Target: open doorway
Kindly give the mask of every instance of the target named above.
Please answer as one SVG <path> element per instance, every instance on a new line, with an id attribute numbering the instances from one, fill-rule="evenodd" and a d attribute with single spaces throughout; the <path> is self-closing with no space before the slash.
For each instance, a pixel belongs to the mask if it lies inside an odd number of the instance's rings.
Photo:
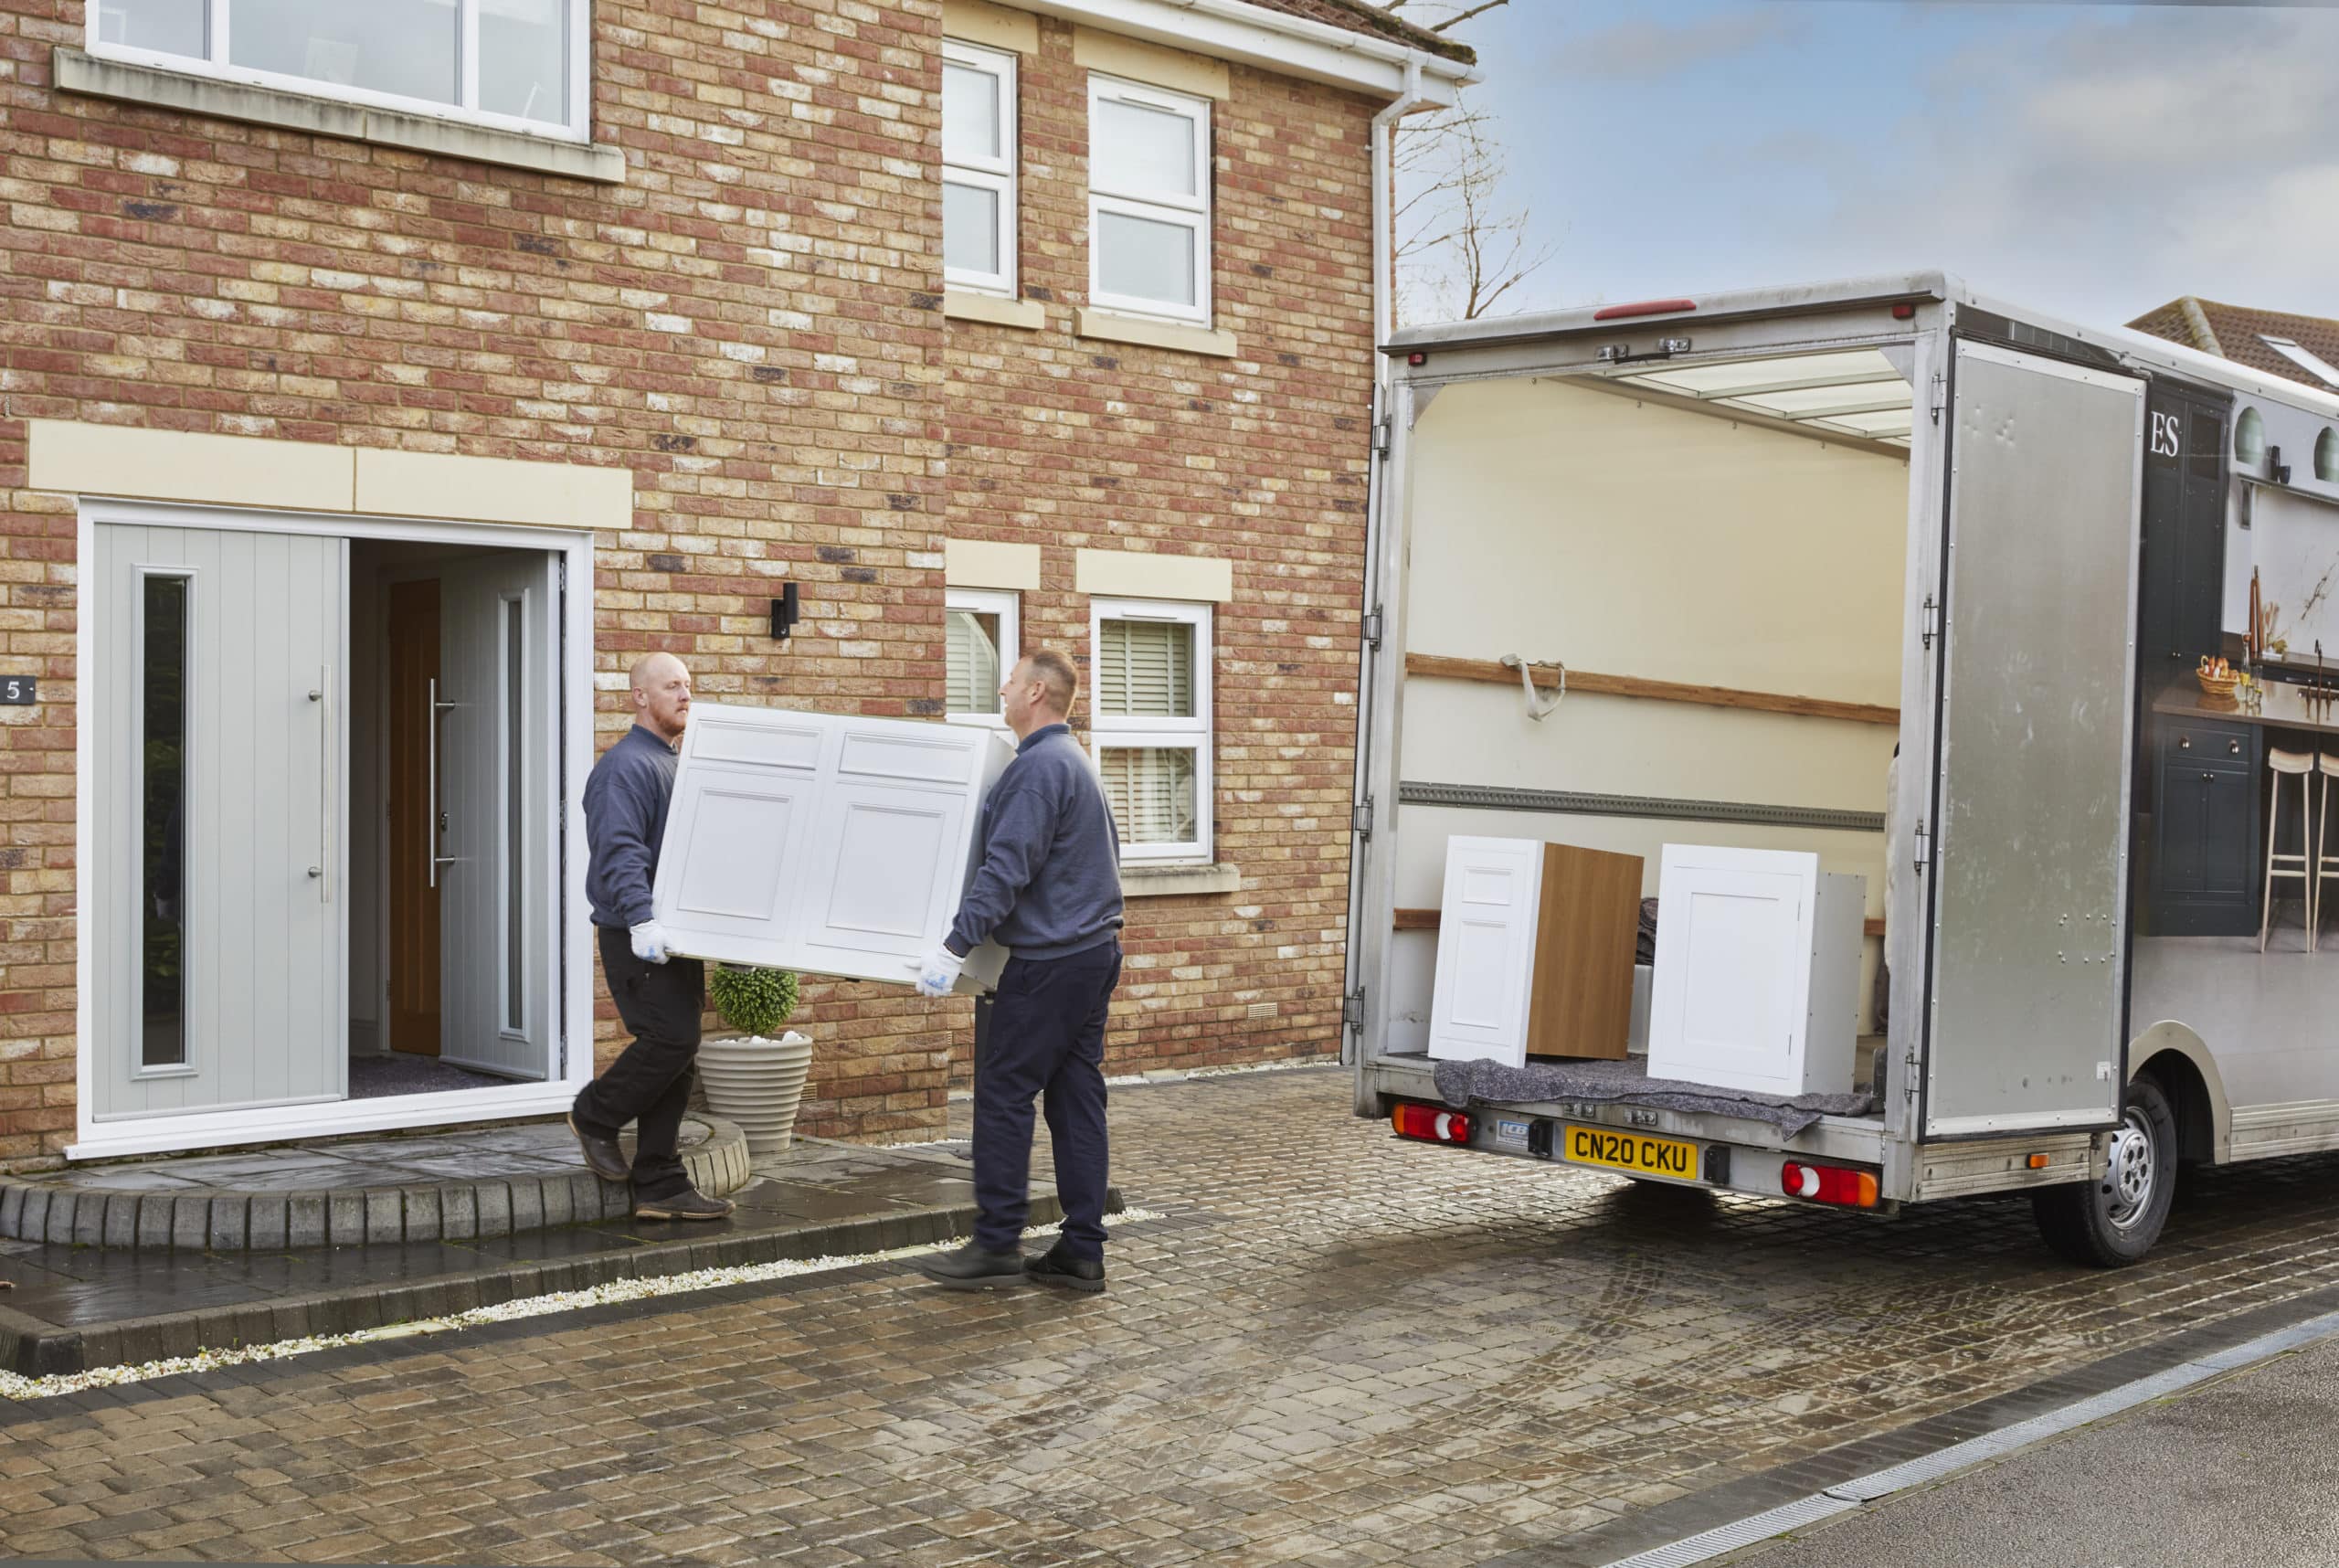
<path id="1" fill-rule="evenodd" d="M 351 1100 L 493 1087 L 554 1076 L 556 1029 L 557 780 L 546 776 L 557 703 L 551 652 L 558 608 L 555 561 L 546 552 L 360 539 L 351 555 L 351 795 L 348 1090 Z"/>

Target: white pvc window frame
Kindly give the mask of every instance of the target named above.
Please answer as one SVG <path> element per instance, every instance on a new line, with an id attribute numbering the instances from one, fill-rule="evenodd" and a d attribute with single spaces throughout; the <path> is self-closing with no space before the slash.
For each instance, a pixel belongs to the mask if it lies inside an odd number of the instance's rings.
<path id="1" fill-rule="evenodd" d="M 1091 600 L 1088 710 L 1092 755 L 1101 768 L 1105 751 L 1115 749 L 1185 749 L 1194 754 L 1196 835 L 1191 841 L 1121 844 L 1123 863 L 1211 864 L 1214 842 L 1214 771 L 1212 760 L 1214 695 L 1212 626 L 1213 607 L 1211 603 L 1099 597 Z M 1188 717 L 1110 715 L 1102 709 L 1103 625 L 1110 620 L 1191 625 L 1193 630 L 1194 714 Z"/>
<path id="2" fill-rule="evenodd" d="M 566 13 L 567 117 L 565 122 L 527 119 L 478 109 L 481 0 L 451 0 L 457 9 L 457 102 L 453 104 L 232 64 L 229 46 L 236 0 L 206 0 L 206 56 L 188 56 L 105 41 L 100 37 L 99 6 L 91 0 L 85 34 L 84 50 L 92 57 L 277 91 L 372 106 L 542 138 L 586 143 L 591 139 L 591 0 L 561 0 Z M 355 4 L 357 0 L 315 0 L 320 4 Z"/>
<path id="3" fill-rule="evenodd" d="M 997 201 L 997 270 L 989 271 L 945 265 L 946 287 L 1014 299 L 1018 290 L 1019 211 L 1017 179 L 1019 140 L 1017 57 L 1011 53 L 945 37 L 941 48 L 946 63 L 993 77 L 999 109 L 999 150 L 996 156 L 981 157 L 948 146 L 946 129 L 943 151 L 943 184 L 991 192 Z"/>
<path id="4" fill-rule="evenodd" d="M 1021 657 L 1020 594 L 1011 590 L 951 588 L 946 588 L 946 614 L 951 611 L 997 615 L 999 621 L 999 648 L 1001 683 Z M 950 711 L 946 715 L 948 721 L 1005 730 L 1007 726 L 994 694 L 993 707 L 988 712 Z"/>
<path id="5" fill-rule="evenodd" d="M 1090 301 L 1096 307 L 1115 313 L 1207 327 L 1212 323 L 1212 201 L 1214 170 L 1211 156 L 1211 101 L 1092 72 L 1088 80 L 1088 121 L 1090 138 L 1088 219 Z M 1097 184 L 1098 104 L 1116 101 L 1184 117 L 1191 129 L 1195 190 L 1191 194 L 1159 188 L 1105 188 Z M 1196 298 L 1191 304 L 1111 292 L 1103 287 L 1100 218 L 1104 214 L 1118 214 L 1182 228 L 1188 234 Z"/>

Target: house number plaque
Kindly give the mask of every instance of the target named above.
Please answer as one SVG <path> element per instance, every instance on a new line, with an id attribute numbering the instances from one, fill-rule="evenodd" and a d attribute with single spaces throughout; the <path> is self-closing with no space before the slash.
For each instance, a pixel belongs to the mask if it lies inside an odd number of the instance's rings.
<path id="1" fill-rule="evenodd" d="M 30 676 L 0 676 L 0 705 L 32 705 L 37 703 L 37 679 Z"/>

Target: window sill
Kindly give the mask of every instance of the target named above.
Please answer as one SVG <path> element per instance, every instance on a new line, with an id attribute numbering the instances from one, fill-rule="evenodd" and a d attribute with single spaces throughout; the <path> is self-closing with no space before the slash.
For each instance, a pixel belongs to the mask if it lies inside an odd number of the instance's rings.
<path id="1" fill-rule="evenodd" d="M 1024 330 L 1038 330 L 1045 327 L 1045 308 L 1039 301 L 1019 300 L 953 290 L 945 292 L 943 309 L 947 320 L 976 322 Z"/>
<path id="2" fill-rule="evenodd" d="M 1217 357 L 1233 357 L 1239 350 L 1233 333 L 1148 320 L 1084 306 L 1075 313 L 1075 334 L 1082 338 L 1144 345 Z"/>
<path id="3" fill-rule="evenodd" d="M 93 57 L 79 49 L 58 46 L 53 55 L 53 80 L 59 90 L 518 168 L 603 184 L 623 184 L 627 174 L 623 153 L 616 147 L 540 137 L 433 116 L 238 83 L 150 66 Z"/>
<path id="4" fill-rule="evenodd" d="M 1120 870 L 1124 898 L 1227 894 L 1240 890 L 1241 881 L 1240 868 L 1232 864 L 1124 864 Z"/>

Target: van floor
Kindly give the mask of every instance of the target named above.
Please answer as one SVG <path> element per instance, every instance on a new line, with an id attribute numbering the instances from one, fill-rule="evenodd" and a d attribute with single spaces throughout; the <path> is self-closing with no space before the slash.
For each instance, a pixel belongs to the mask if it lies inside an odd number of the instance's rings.
<path id="1" fill-rule="evenodd" d="M 1591 1059 L 1530 1056 L 1522 1067 L 1508 1067 L 1486 1059 L 1471 1065 L 1468 1097 L 1494 1104 L 1530 1104 L 1581 1099 L 1633 1103 L 1710 1114 L 1744 1116 L 1797 1130 L 1817 1116 L 1881 1119 L 1881 1107 L 1864 1082 L 1847 1092 L 1786 1097 L 1681 1080 L 1651 1080 L 1646 1054 L 1634 1054 L 1623 1058 Z M 1387 1061 L 1435 1069 L 1438 1065 L 1424 1053 L 1392 1053 Z M 1880 1039 L 1870 1036 L 1863 1060 L 1873 1062 Z M 1463 1090 L 1450 1084 L 1440 1090 L 1450 1097 Z"/>

